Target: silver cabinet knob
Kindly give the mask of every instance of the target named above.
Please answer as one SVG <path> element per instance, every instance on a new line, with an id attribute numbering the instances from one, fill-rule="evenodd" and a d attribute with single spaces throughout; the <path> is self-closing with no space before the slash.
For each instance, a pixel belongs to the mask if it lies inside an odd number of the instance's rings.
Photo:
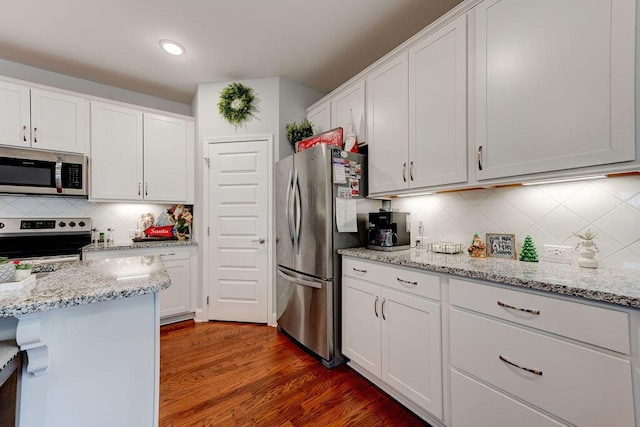
<path id="1" fill-rule="evenodd" d="M 262 238 L 257 239 L 253 240 L 250 242 L 255 243 L 264 244 L 266 241 L 266 239 Z"/>

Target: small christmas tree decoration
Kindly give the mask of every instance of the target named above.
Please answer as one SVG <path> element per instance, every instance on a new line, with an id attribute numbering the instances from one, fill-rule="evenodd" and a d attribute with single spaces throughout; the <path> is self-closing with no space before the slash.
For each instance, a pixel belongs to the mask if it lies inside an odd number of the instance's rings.
<path id="1" fill-rule="evenodd" d="M 486 247 L 476 232 L 473 239 L 472 244 L 468 249 L 468 252 L 471 257 L 478 257 L 483 258 L 487 256 Z"/>
<path id="2" fill-rule="evenodd" d="M 537 251 L 531 237 L 527 235 L 524 241 L 522 249 L 519 258 L 520 261 L 531 262 L 539 262 Z"/>

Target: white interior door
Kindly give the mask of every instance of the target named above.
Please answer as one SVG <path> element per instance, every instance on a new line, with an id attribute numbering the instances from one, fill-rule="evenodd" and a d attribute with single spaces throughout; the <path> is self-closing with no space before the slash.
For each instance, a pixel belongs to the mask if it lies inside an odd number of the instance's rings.
<path id="1" fill-rule="evenodd" d="M 269 143 L 265 140 L 211 143 L 208 149 L 210 162 L 209 173 L 209 221 L 210 231 L 208 239 L 209 267 L 209 320 L 219 320 L 268 323 L 268 288 L 270 273 L 269 264 L 271 243 L 267 241 L 270 217 L 269 210 Z"/>

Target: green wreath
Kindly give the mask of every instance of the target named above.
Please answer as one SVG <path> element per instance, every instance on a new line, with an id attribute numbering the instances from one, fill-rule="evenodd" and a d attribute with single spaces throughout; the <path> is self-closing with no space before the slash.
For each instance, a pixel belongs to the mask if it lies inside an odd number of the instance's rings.
<path id="1" fill-rule="evenodd" d="M 257 111 L 254 103 L 255 97 L 253 89 L 238 83 L 232 83 L 221 91 L 218 106 L 219 113 L 231 124 L 237 128 L 245 122 L 254 117 L 254 113 Z"/>

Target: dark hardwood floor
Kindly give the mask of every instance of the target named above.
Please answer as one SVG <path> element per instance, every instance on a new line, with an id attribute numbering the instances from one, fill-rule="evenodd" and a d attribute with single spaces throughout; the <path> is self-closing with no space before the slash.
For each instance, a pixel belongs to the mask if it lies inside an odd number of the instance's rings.
<path id="1" fill-rule="evenodd" d="M 221 322 L 198 323 L 184 322 L 161 327 L 160 410 L 160 426 L 411 426 L 426 425 L 422 421 L 361 377 L 345 365 L 329 370 L 293 343 L 275 328 L 262 325 Z"/>

